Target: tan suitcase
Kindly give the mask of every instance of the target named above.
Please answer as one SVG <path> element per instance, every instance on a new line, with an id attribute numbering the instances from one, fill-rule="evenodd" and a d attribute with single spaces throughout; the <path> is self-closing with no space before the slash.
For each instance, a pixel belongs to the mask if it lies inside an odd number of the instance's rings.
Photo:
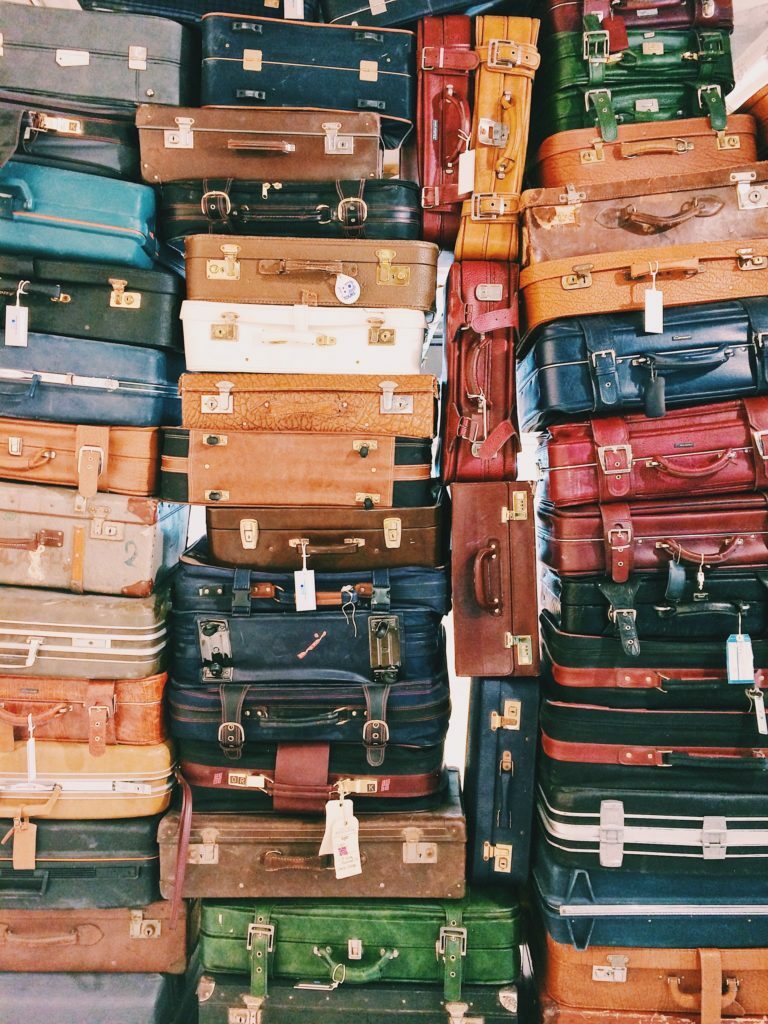
<path id="1" fill-rule="evenodd" d="M 756 93 L 740 108 L 743 113 L 753 115 L 757 122 L 759 147 L 762 156 L 768 156 L 768 84 Z"/>
<path id="2" fill-rule="evenodd" d="M 567 1006 L 543 996 L 539 1000 L 541 1024 L 702 1024 L 702 1018 L 695 1010 L 662 1015 L 655 1011 L 607 1011 L 602 1009 L 592 1010 Z M 766 1024 L 767 1017 L 763 1014 L 751 1015 L 727 1016 L 728 1024 Z"/>

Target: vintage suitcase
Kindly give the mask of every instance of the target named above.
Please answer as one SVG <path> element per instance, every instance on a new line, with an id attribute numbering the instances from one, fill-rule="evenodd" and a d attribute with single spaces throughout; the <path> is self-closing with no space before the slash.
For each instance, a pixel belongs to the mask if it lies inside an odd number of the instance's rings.
<path id="1" fill-rule="evenodd" d="M 212 560 L 221 565 L 244 566 L 263 569 L 296 571 L 302 567 L 305 553 L 308 567 L 316 570 L 371 569 L 417 566 L 433 567 L 447 563 L 450 510 L 447 491 L 436 489 L 428 506 L 398 509 L 395 516 L 389 510 L 349 509 L 315 506 L 287 508 L 254 507 L 246 508 L 218 508 L 210 505 L 206 510 L 207 532 Z M 307 542 L 302 550 L 302 539 Z"/>
<path id="2" fill-rule="evenodd" d="M 761 156 L 764 157 L 768 156 L 768 83 L 746 100 L 740 109 L 746 114 L 753 116 L 757 124 L 757 130 Z"/>
<path id="3" fill-rule="evenodd" d="M 163 434 L 160 493 L 165 500 L 198 504 L 246 505 L 262 502 L 277 506 L 323 505 L 362 508 L 422 507 L 431 501 L 431 440 L 385 436 L 366 436 L 302 433 L 263 434 L 238 430 L 212 435 L 202 430 L 167 430 Z"/>
<path id="4" fill-rule="evenodd" d="M 526 353 L 521 361 L 518 383 L 520 421 L 524 430 L 538 430 L 564 418 L 588 412 L 602 414 L 641 410 L 648 416 L 664 415 L 667 405 L 687 407 L 720 399 L 758 394 L 768 389 L 768 376 L 760 338 L 768 328 L 768 300 L 761 298 L 683 307 L 665 311 L 663 334 L 645 332 L 642 311 L 559 318 L 530 333 L 525 341 Z"/>
<path id="5" fill-rule="evenodd" d="M 384 143 L 387 148 L 398 147 L 413 129 L 415 106 L 413 66 L 415 37 L 412 32 L 388 28 L 365 29 L 353 26 L 281 21 L 277 19 L 210 13 L 202 17 L 203 49 L 201 94 L 203 106 L 258 106 L 305 107 L 309 98 L 321 109 L 373 112 L 380 115 Z"/>
<path id="6" fill-rule="evenodd" d="M 141 151 L 141 175 L 150 184 L 226 177 L 234 181 L 301 182 L 378 178 L 382 171 L 381 129 L 379 115 L 375 113 L 320 110 L 309 108 L 293 110 L 288 120 L 283 107 L 257 109 L 241 108 L 208 109 L 165 107 L 152 104 L 140 106 L 136 115 Z"/>
<path id="7" fill-rule="evenodd" d="M 323 374 L 328 373 L 419 374 L 426 343 L 426 319 L 424 313 L 415 309 L 380 309 L 355 307 L 321 307 L 190 301 L 185 300 L 181 313 L 187 369 L 215 373 L 244 371 L 273 374 Z"/>
<path id="8" fill-rule="evenodd" d="M 417 38 L 417 150 L 423 212 L 423 237 L 445 249 L 452 249 L 459 229 L 462 193 L 458 189 L 458 163 L 471 135 L 472 107 L 474 92 L 471 74 L 479 64 L 479 58 L 472 46 L 472 20 L 465 15 L 451 15 L 443 17 L 426 17 L 419 20 Z"/>
<path id="9" fill-rule="evenodd" d="M 28 1020 L 50 1011 L 50 1007 L 55 1003 L 57 1024 L 80 1024 L 87 1019 L 90 1024 L 113 1024 L 116 1018 L 123 1024 L 184 1024 L 175 1018 L 182 992 L 183 979 L 179 976 L 155 973 L 114 974 L 104 973 L 37 973 L 25 975 L 22 984 L 16 972 L 2 972 L 0 976 L 0 1002 L 13 1007 L 15 1020 Z"/>
<path id="10" fill-rule="evenodd" d="M 348 900 L 235 901 L 209 900 L 202 907 L 200 955 L 204 971 L 250 974 L 251 995 L 265 996 L 272 978 L 289 978 L 317 982 L 338 982 L 341 976 L 351 986 L 382 980 L 408 984 L 427 981 L 441 986 L 445 1000 L 460 1001 L 464 984 L 501 985 L 516 981 L 520 970 L 521 915 L 516 901 L 478 892 L 457 901 L 378 901 L 371 903 Z"/>
<path id="11" fill-rule="evenodd" d="M 188 506 L 164 504 L 154 499 L 138 499 L 98 493 L 81 509 L 77 508 L 78 499 L 69 489 L 0 482 L 0 585 L 55 588 L 77 592 L 114 594 L 135 597 L 147 597 L 170 574 L 185 546 L 189 521 Z"/>
<path id="12" fill-rule="evenodd" d="M 452 534 L 452 575 L 454 616 L 455 670 L 459 676 L 536 676 L 539 670 L 535 545 L 535 529 L 532 488 L 529 483 L 488 482 L 454 485 L 451 490 L 454 512 Z"/>
<path id="13" fill-rule="evenodd" d="M 150 102 L 183 106 L 195 103 L 197 98 L 197 72 L 194 36 L 191 31 L 172 20 L 99 13 L 13 6 L 0 11 L 0 30 L 3 36 L 4 56 L 0 70 L 0 91 L 33 100 L 76 102 L 85 109 L 119 112 L 132 119 L 137 104 Z"/>
<path id="14" fill-rule="evenodd" d="M 334 897 L 446 899 L 461 898 L 465 892 L 464 865 L 466 826 L 457 770 L 449 770 L 449 786 L 435 810 L 380 813 L 359 813 L 359 841 L 363 871 L 358 875 L 337 880 L 331 856 L 318 856 L 325 824 L 301 817 L 206 812 L 193 814 L 187 849 L 182 895 L 186 898 L 208 896 L 223 898 L 254 897 L 300 897 L 311 891 L 317 898 Z M 176 881 L 180 815 L 172 810 L 161 820 L 158 831 L 162 895 L 167 899 L 173 897 Z"/>
<path id="15" fill-rule="evenodd" d="M 8 587 L 3 589 L 3 605 L 0 616 L 0 670 L 17 676 L 54 678 L 111 679 L 143 679 L 163 670 L 166 639 L 165 620 L 170 609 L 166 587 L 145 598 L 76 594 L 28 588 Z"/>
<path id="16" fill-rule="evenodd" d="M 0 167 L 0 246 L 4 254 L 15 253 L 68 260 L 115 264 L 151 269 L 157 252 L 157 242 L 154 234 L 156 203 L 154 192 L 149 186 L 102 177 L 94 188 L 94 175 L 11 160 Z M 14 12 L 24 9 L 15 5 Z"/>
<path id="17" fill-rule="evenodd" d="M 201 18 L 216 6 L 211 0 L 82 0 L 82 6 L 87 9 L 102 10 L 113 10 L 118 12 L 156 15 L 195 25 L 199 24 Z M 317 0 L 228 0 L 226 5 L 228 13 L 248 15 L 257 11 L 271 17 L 284 17 L 294 19 L 315 18 L 317 11 Z"/>
<path id="18" fill-rule="evenodd" d="M 646 3 L 642 0 L 547 0 L 547 19 L 552 32 L 581 32 L 583 28 L 583 19 L 586 13 L 598 14 L 608 35 L 610 52 L 615 52 L 615 41 L 620 40 L 622 31 L 627 29 L 694 28 L 704 29 L 715 28 L 733 30 L 734 15 L 732 0 L 660 0 Z"/>
<path id="19" fill-rule="evenodd" d="M 468 879 L 475 885 L 483 884 L 508 886 L 526 883 L 528 879 L 534 792 L 534 778 L 538 728 L 539 683 L 538 679 L 474 678 L 470 685 L 467 757 L 464 784 L 464 803 L 467 810 L 468 836 Z"/>
<path id="20" fill-rule="evenodd" d="M 428 16 L 447 14 L 452 11 L 465 9 L 467 5 L 456 0 L 381 0 L 380 4 L 375 1 L 373 5 L 362 0 L 320 0 L 324 21 L 331 24 L 361 24 L 375 26 L 383 25 L 394 26 L 409 25 Z"/>
<path id="21" fill-rule="evenodd" d="M 519 271 L 517 265 L 485 261 L 466 261 L 453 263 L 448 274 L 444 337 L 447 382 L 442 425 L 441 476 L 445 483 L 513 479 L 517 477 L 517 455 L 520 444 L 516 407 L 515 344 L 518 321 L 517 285 Z"/>
<path id="22" fill-rule="evenodd" d="M 13 850 L 9 844 L 0 845 L 0 910 L 17 910 L 119 907 L 142 907 L 158 899 L 159 861 L 156 835 L 161 817 L 156 815 L 139 818 L 97 821 L 47 821 L 43 818 L 36 818 L 37 833 L 34 854 L 28 866 L 18 869 L 13 866 Z M 13 821 L 6 819 L 0 823 L 3 835 L 13 828 Z"/>
<path id="23" fill-rule="evenodd" d="M 192 300 L 319 306 L 352 306 L 359 302 L 370 308 L 403 308 L 427 311 L 434 307 L 438 250 L 432 243 L 405 241 L 389 246 L 385 243 L 360 240 L 307 240 L 302 238 L 276 239 L 253 237 L 235 239 L 226 235 L 193 235 L 186 239 L 187 299 Z"/>
<path id="24" fill-rule="evenodd" d="M 590 127 L 560 132 L 543 141 L 533 161 L 532 175 L 537 184 L 546 188 L 564 187 L 568 182 L 578 182 L 585 186 L 627 182 L 633 180 L 709 171 L 721 168 L 745 166 L 757 160 L 756 123 L 750 115 L 743 114 L 728 116 L 724 131 L 714 131 L 706 118 L 619 124 L 616 142 L 606 142 Z"/>
<path id="25" fill-rule="evenodd" d="M 613 182 L 602 185 L 529 190 L 523 193 L 521 201 L 522 265 L 643 245 L 655 250 L 659 244 L 695 244 L 699 242 L 757 237 L 768 230 L 763 212 L 768 202 L 768 163 L 743 165 L 686 175 L 677 174 L 624 183 Z"/>
<path id="26" fill-rule="evenodd" d="M 456 245 L 457 259 L 517 260 L 519 246 L 518 225 L 519 200 L 527 151 L 533 78 L 541 60 L 536 46 L 540 22 L 536 19 L 483 16 L 475 20 L 475 47 L 480 63 L 475 76 L 475 89 L 470 147 L 474 152 L 474 182 L 471 196 L 462 200 L 461 222 Z"/>
<path id="27" fill-rule="evenodd" d="M 561 1005 L 543 995 L 539 999 L 543 1023 L 548 1024 L 600 1024 L 606 1020 L 606 1010 L 591 1010 Z M 608 1011 L 614 1024 L 658 1024 L 659 1014 L 655 1011 Z M 664 1020 L 670 1024 L 701 1024 L 701 1017 L 698 1011 L 698 1003 L 695 1008 L 670 1014 L 664 1014 Z M 727 1018 L 735 1024 L 762 1024 L 765 1015 L 741 1015 Z"/>

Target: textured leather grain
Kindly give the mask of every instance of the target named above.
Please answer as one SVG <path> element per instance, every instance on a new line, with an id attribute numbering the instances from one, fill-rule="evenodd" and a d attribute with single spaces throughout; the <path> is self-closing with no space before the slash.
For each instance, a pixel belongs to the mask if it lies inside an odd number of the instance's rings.
<path id="1" fill-rule="evenodd" d="M 584 14 L 597 13 L 604 20 L 611 39 L 629 27 L 651 29 L 688 27 L 733 29 L 733 0 L 642 0 L 560 0 L 547 0 L 547 19 L 552 32 L 581 32 Z"/>
<path id="2" fill-rule="evenodd" d="M 759 90 L 740 108 L 742 112 L 753 116 L 757 123 L 761 156 L 768 156 L 768 84 Z"/>

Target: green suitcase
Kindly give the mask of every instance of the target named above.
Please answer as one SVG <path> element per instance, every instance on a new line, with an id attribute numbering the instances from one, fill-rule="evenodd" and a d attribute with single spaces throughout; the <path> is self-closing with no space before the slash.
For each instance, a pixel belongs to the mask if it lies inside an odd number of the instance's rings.
<path id="1" fill-rule="evenodd" d="M 520 971 L 521 912 L 517 902 L 480 892 L 455 901 L 401 900 L 370 901 L 346 899 L 314 900 L 203 900 L 200 952 L 202 968 L 210 972 L 250 974 L 251 996 L 266 997 L 269 978 L 290 978 L 335 988 L 342 984 L 384 982 L 442 984 L 445 1000 L 459 1001 L 463 984 L 504 985 L 517 981 Z"/>

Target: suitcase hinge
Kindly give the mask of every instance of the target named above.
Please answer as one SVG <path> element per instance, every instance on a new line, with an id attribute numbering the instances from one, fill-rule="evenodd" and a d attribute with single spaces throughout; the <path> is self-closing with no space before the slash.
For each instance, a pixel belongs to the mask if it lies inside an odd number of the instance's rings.
<path id="1" fill-rule="evenodd" d="M 211 324 L 210 333 L 210 339 L 217 341 L 238 341 L 239 337 L 239 331 L 237 321 L 240 316 L 236 313 L 229 311 L 220 314 L 220 318 L 221 322 Z"/>
<path id="2" fill-rule="evenodd" d="M 30 112 L 32 124 L 27 133 L 44 131 L 50 131 L 64 134 L 83 135 L 83 121 L 62 116 L 49 115 L 42 112 Z"/>
<path id="3" fill-rule="evenodd" d="M 324 122 L 321 127 L 325 133 L 324 148 L 325 155 L 349 155 L 354 153 L 354 136 L 339 134 L 341 127 L 341 122 Z"/>
<path id="4" fill-rule="evenodd" d="M 212 414 L 233 414 L 233 399 L 232 392 L 234 384 L 228 381 L 220 381 L 216 383 L 218 394 L 201 395 L 201 412 Z"/>
<path id="5" fill-rule="evenodd" d="M 738 206 L 739 210 L 762 209 L 768 208 L 768 184 L 754 184 L 756 177 L 756 172 L 752 171 L 730 173 L 730 179 L 736 186 Z"/>
<path id="6" fill-rule="evenodd" d="M 478 126 L 478 141 L 480 144 L 492 147 L 502 147 L 506 145 L 509 137 L 509 128 L 505 125 L 491 118 L 480 118 Z"/>
<path id="7" fill-rule="evenodd" d="M 618 955 L 607 955 L 608 965 L 593 965 L 592 976 L 592 980 L 598 982 L 623 983 L 627 983 L 627 967 L 629 960 L 628 956 Z"/>
<path id="8" fill-rule="evenodd" d="M 741 141 L 739 135 L 729 135 L 722 131 L 717 131 L 717 149 L 721 151 L 728 151 L 742 148 L 741 147 Z M 690 144 L 690 148 L 693 149 L 693 144 Z"/>
<path id="9" fill-rule="evenodd" d="M 531 635 L 517 635 L 507 632 L 504 635 L 504 648 L 507 649 L 517 648 L 517 660 L 519 665 L 529 665 L 533 664 L 533 647 Z"/>
<path id="10" fill-rule="evenodd" d="M 396 329 L 392 328 L 384 328 L 384 319 L 372 318 L 367 321 L 369 325 L 368 336 L 368 345 L 394 345 L 396 342 Z"/>
<path id="11" fill-rule="evenodd" d="M 315 345 L 322 347 L 331 347 L 336 345 L 337 341 L 335 336 L 320 334 L 315 337 Z"/>
<path id="12" fill-rule="evenodd" d="M 386 549 L 397 549 L 401 547 L 402 533 L 402 522 L 400 518 L 396 517 L 388 517 L 383 520 L 384 541 Z"/>
<path id="13" fill-rule="evenodd" d="M 592 276 L 590 272 L 593 268 L 594 264 L 573 265 L 573 273 L 561 277 L 561 285 L 564 290 L 574 290 L 588 288 L 592 286 Z"/>
<path id="14" fill-rule="evenodd" d="M 233 674 L 231 641 L 228 622 L 224 619 L 203 619 L 198 624 L 199 646 L 203 663 L 202 676 L 204 681 L 216 680 L 221 681 L 231 680 Z"/>
<path id="15" fill-rule="evenodd" d="M 242 519 L 240 522 L 240 531 L 241 545 L 244 550 L 255 550 L 258 544 L 259 530 L 258 520 L 254 519 Z"/>
<path id="16" fill-rule="evenodd" d="M 413 396 L 405 395 L 399 395 L 395 396 L 394 392 L 398 385 L 395 381 L 384 381 L 379 384 L 379 387 L 382 392 L 380 399 L 380 414 L 384 415 L 393 414 L 409 415 L 413 413 L 413 409 L 414 401 Z"/>
<path id="17" fill-rule="evenodd" d="M 220 250 L 223 254 L 223 259 L 207 259 L 206 264 L 206 279 L 240 280 L 240 262 L 237 257 L 241 250 L 241 246 L 231 243 L 221 245 Z"/>
<path id="18" fill-rule="evenodd" d="M 705 816 L 702 823 L 702 850 L 704 859 L 721 860 L 726 859 L 728 839 L 727 823 L 725 817 Z"/>
<path id="19" fill-rule="evenodd" d="M 404 838 L 402 855 L 404 864 L 428 863 L 434 864 L 438 862 L 438 848 L 437 843 L 420 841 L 422 832 L 418 827 L 407 827 L 404 831 Z"/>
<path id="20" fill-rule="evenodd" d="M 110 295 L 110 307 L 115 308 L 138 309 L 141 307 L 142 296 L 140 292 L 125 291 L 127 281 L 119 279 L 109 279 L 109 282 L 112 287 L 112 291 Z"/>
<path id="21" fill-rule="evenodd" d="M 195 119 L 191 117 L 177 117 L 173 119 L 178 127 L 175 129 L 166 129 L 163 134 L 164 138 L 164 148 L 181 149 L 194 149 L 194 133 L 192 129 Z"/>
<path id="22" fill-rule="evenodd" d="M 386 615 L 371 615 L 368 621 L 370 662 L 375 681 L 384 684 L 390 684 L 396 682 L 401 664 L 400 625 L 398 616 Z"/>
<path id="23" fill-rule="evenodd" d="M 392 263 L 396 255 L 396 250 L 388 249 L 380 249 L 375 252 L 378 262 L 376 274 L 376 281 L 378 286 L 409 286 L 411 272 L 410 267 L 402 265 L 396 265 Z"/>
<path id="24" fill-rule="evenodd" d="M 601 867 L 622 867 L 624 851 L 624 807 L 622 802 L 613 800 L 603 800 L 600 806 L 599 837 L 599 862 Z"/>
<path id="25" fill-rule="evenodd" d="M 124 537 L 124 523 L 110 521 L 106 518 L 110 509 L 103 507 L 91 507 L 89 510 L 92 520 L 90 530 L 90 538 L 115 541 L 122 541 Z"/>
<path id="26" fill-rule="evenodd" d="M 492 711 L 490 717 L 490 729 L 494 732 L 500 729 L 518 731 L 521 726 L 521 716 L 522 704 L 520 700 L 514 699 L 504 700 L 503 711 L 502 715 L 496 711 Z"/>
<path id="27" fill-rule="evenodd" d="M 130 45 L 128 52 L 128 65 L 130 70 L 147 70 L 147 47 L 136 45 Z"/>
<path id="28" fill-rule="evenodd" d="M 513 491 L 511 506 L 503 506 L 501 512 L 501 519 L 502 525 L 511 521 L 527 521 L 528 517 L 528 495 L 526 491 Z"/>
<path id="29" fill-rule="evenodd" d="M 486 840 L 483 844 L 483 860 L 487 862 L 493 859 L 494 865 L 494 871 L 501 873 L 511 873 L 513 850 L 511 844 L 495 844 L 495 846 Z"/>
<path id="30" fill-rule="evenodd" d="M 131 914 L 129 934 L 131 939 L 153 939 L 160 938 L 162 929 L 161 920 L 145 918 L 142 910 L 132 910 Z"/>
<path id="31" fill-rule="evenodd" d="M 759 256 L 754 254 L 754 249 L 750 247 L 736 250 L 738 261 L 738 269 L 742 271 L 756 271 L 768 268 L 768 256 L 763 255 Z"/>
<path id="32" fill-rule="evenodd" d="M 217 829 L 205 828 L 201 830 L 202 843 L 190 844 L 188 848 L 187 859 L 187 864 L 218 864 L 219 860 L 219 847 L 216 841 L 218 837 Z"/>

